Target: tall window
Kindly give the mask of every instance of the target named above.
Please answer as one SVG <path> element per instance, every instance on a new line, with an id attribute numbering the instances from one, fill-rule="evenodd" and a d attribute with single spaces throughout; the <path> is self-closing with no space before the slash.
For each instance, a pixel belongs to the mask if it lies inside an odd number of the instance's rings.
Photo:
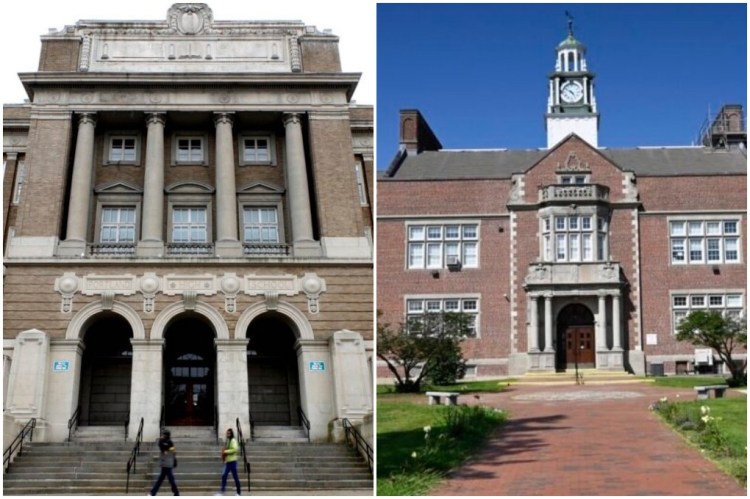
<path id="1" fill-rule="evenodd" d="M 739 219 L 729 220 L 673 220 L 669 222 L 670 232 L 671 260 L 673 264 L 703 264 L 740 263 L 739 244 L 740 236 Z"/>
<path id="2" fill-rule="evenodd" d="M 199 242 L 203 243 L 208 241 L 207 228 L 207 211 L 205 207 L 177 207 L 173 209 L 172 222 L 172 242 L 177 243 L 182 243 Z"/>
<path id="3" fill-rule="evenodd" d="M 590 215 L 555 215 L 541 218 L 542 246 L 542 256 L 544 261 L 571 262 L 580 262 L 601 261 L 605 260 L 607 252 L 607 223 L 603 217 Z M 596 231 L 594 226 L 596 222 Z"/>
<path id="4" fill-rule="evenodd" d="M 24 161 L 18 161 L 16 169 L 16 175 L 12 203 L 17 205 L 20 201 L 21 197 L 26 181 L 26 170 Z"/>
<path id="5" fill-rule="evenodd" d="M 255 243 L 279 243 L 279 229 L 277 209 L 274 207 L 245 207 L 243 211 L 243 221 L 244 241 Z"/>
<path id="6" fill-rule="evenodd" d="M 479 299 L 475 297 L 470 298 L 411 298 L 407 299 L 407 324 L 412 321 L 419 320 L 426 313 L 437 313 L 446 312 L 465 313 L 470 317 L 471 323 L 471 337 L 476 337 L 478 333 L 479 321 Z"/>
<path id="7" fill-rule="evenodd" d="M 136 163 L 136 138 L 131 136 L 113 136 L 110 138 L 109 161 L 113 162 Z"/>
<path id="8" fill-rule="evenodd" d="M 359 200 L 361 205 L 368 205 L 364 176 L 363 171 L 363 165 L 358 160 L 355 164 L 355 173 L 357 185 L 357 189 Z"/>
<path id="9" fill-rule="evenodd" d="M 184 137 L 177 139 L 177 145 L 176 158 L 178 163 L 198 163 L 203 162 L 204 156 L 203 139 L 199 137 Z"/>
<path id="10" fill-rule="evenodd" d="M 266 137 L 252 137 L 243 139 L 243 161 L 249 163 L 271 163 L 270 146 L 270 140 Z"/>
<path id="11" fill-rule="evenodd" d="M 720 293 L 691 292 L 682 294 L 682 293 L 672 295 L 673 329 L 676 332 L 679 325 L 690 313 L 696 310 L 703 310 L 720 312 L 724 315 L 738 320 L 743 316 L 743 297 L 742 293 Z"/>
<path id="12" fill-rule="evenodd" d="M 478 224 L 448 224 L 444 225 L 408 225 L 408 268 L 413 269 L 428 268 L 443 268 L 450 264 L 460 261 L 463 267 L 474 268 L 478 267 L 478 250 L 479 228 Z"/>
<path id="13" fill-rule="evenodd" d="M 136 211 L 134 207 L 103 207 L 100 237 L 100 243 L 135 243 L 135 227 Z"/>

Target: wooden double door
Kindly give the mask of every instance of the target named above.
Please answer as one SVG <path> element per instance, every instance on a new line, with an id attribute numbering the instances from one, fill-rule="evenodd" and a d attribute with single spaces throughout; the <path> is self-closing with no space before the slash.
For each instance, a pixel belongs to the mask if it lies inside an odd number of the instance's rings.
<path id="1" fill-rule="evenodd" d="M 563 333 L 563 339 L 565 347 L 565 359 L 566 369 L 576 368 L 576 364 L 579 368 L 591 368 L 595 367 L 595 330 L 594 326 L 567 326 Z"/>

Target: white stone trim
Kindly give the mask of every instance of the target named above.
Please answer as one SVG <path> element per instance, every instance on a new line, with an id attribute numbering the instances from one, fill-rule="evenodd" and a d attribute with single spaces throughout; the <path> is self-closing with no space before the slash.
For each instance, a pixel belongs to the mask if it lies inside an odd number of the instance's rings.
<path id="1" fill-rule="evenodd" d="M 170 305 L 160 312 L 154 321 L 151 330 L 151 340 L 160 340 L 164 338 L 164 333 L 173 319 L 188 310 L 187 306 L 184 300 Z M 227 325 L 222 316 L 218 311 L 208 304 L 196 300 L 189 310 L 203 316 L 208 319 L 214 330 L 217 340 L 230 339 Z"/>
<path id="2" fill-rule="evenodd" d="M 72 340 L 83 339 L 83 332 L 90 320 L 98 314 L 104 311 L 113 312 L 126 320 L 130 326 L 133 335 L 133 339 L 145 339 L 145 328 L 137 312 L 128 305 L 122 302 L 114 301 L 110 308 L 105 308 L 101 301 L 97 301 L 84 306 L 80 311 L 76 313 L 69 323 L 66 332 L 65 339 Z"/>
<path id="3" fill-rule="evenodd" d="M 274 305 L 270 306 L 267 301 L 257 303 L 247 308 L 239 317 L 235 328 L 234 339 L 242 339 L 246 338 L 246 332 L 253 320 L 265 313 L 269 311 L 277 312 L 291 320 L 292 324 L 292 328 L 298 340 L 314 340 L 313 328 L 307 318 L 298 308 L 291 304 L 282 300 L 278 300 Z"/>

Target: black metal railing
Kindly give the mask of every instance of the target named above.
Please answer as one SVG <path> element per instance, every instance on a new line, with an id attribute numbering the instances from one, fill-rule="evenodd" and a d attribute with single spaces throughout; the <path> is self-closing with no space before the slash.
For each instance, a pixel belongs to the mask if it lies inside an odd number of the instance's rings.
<path id="1" fill-rule="evenodd" d="M 247 494 L 250 495 L 250 480 L 251 468 L 247 456 L 245 444 L 245 439 L 244 439 L 240 421 L 239 418 L 236 418 L 237 433 L 239 441 L 241 453 L 243 460 L 243 469 L 246 474 L 247 480 Z"/>
<path id="2" fill-rule="evenodd" d="M 129 427 L 130 421 L 130 415 L 128 414 L 124 424 L 125 434 L 124 438 L 126 442 L 127 440 Z"/>
<path id="3" fill-rule="evenodd" d="M 266 244 L 258 243 L 243 243 L 243 256 L 289 256 L 290 250 L 290 245 L 285 244 L 265 243 Z"/>
<path id="4" fill-rule="evenodd" d="M 136 255 L 136 243 L 96 243 L 88 245 L 89 251 L 89 255 L 92 257 L 132 257 Z"/>
<path id="5" fill-rule="evenodd" d="M 80 414 L 81 407 L 78 406 L 68 422 L 68 435 L 67 442 L 70 443 L 72 439 L 72 434 L 75 427 L 77 427 Z"/>
<path id="6" fill-rule="evenodd" d="M 166 252 L 168 256 L 213 256 L 214 252 L 214 245 L 211 243 L 200 243 L 197 242 L 193 243 L 166 243 Z"/>
<path id="7" fill-rule="evenodd" d="M 131 469 L 133 474 L 137 473 L 136 472 L 137 462 L 137 458 L 140 454 L 140 445 L 142 441 L 143 437 L 143 431 L 144 419 L 140 417 L 140 422 L 138 431 L 135 440 L 135 444 L 132 450 L 126 466 L 126 471 L 127 475 L 126 480 L 126 494 L 128 494 L 129 488 L 129 482 L 131 474 Z"/>
<path id="8" fill-rule="evenodd" d="M 251 441 L 255 441 L 255 426 L 256 426 L 254 418 L 252 412 L 249 412 L 250 432 L 250 437 Z"/>
<path id="9" fill-rule="evenodd" d="M 373 449 L 353 424 L 347 419 L 345 418 L 342 420 L 345 431 L 345 437 L 347 444 L 352 445 L 360 455 L 367 458 L 368 465 L 371 472 L 373 471 Z"/>
<path id="10" fill-rule="evenodd" d="M 33 441 L 33 433 L 36 423 L 36 418 L 31 418 L 26 424 L 10 444 L 4 451 L 4 462 L 3 466 L 4 472 L 7 472 L 10 466 L 12 459 L 17 455 L 22 454 L 24 442 L 27 436 L 30 443 Z"/>
<path id="11" fill-rule="evenodd" d="M 216 440 L 217 445 L 219 442 L 219 427 L 218 406 L 214 406 L 214 433 Z"/>
<path id="12" fill-rule="evenodd" d="M 298 406 L 297 410 L 299 419 L 302 426 L 306 427 L 308 442 L 310 442 L 310 423 L 304 412 L 301 407 L 302 406 Z"/>

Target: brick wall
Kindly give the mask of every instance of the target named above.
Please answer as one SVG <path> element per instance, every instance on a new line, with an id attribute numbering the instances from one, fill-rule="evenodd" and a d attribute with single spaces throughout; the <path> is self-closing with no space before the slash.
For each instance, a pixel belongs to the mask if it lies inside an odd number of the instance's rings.
<path id="1" fill-rule="evenodd" d="M 81 41 L 68 39 L 60 40 L 55 40 L 47 39 L 42 41 L 42 46 L 39 63 L 39 71 L 78 71 L 79 57 Z"/>

